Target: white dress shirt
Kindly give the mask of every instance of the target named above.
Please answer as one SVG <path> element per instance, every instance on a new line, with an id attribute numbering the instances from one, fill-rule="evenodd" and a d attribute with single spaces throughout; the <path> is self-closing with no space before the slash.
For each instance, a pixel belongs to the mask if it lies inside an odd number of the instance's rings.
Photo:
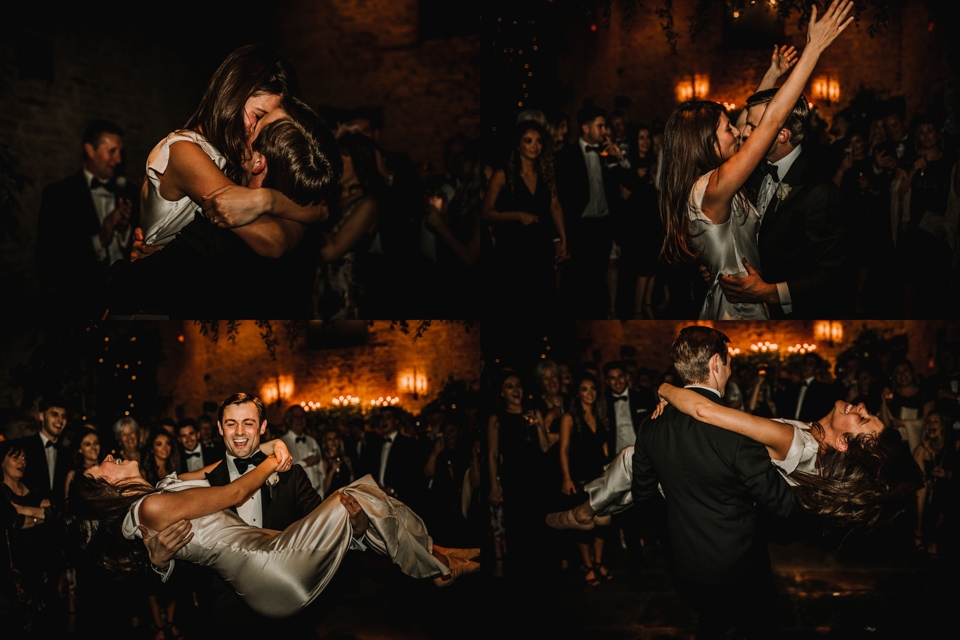
<path id="1" fill-rule="evenodd" d="M 626 446 L 635 446 L 636 436 L 631 415 L 631 409 L 629 399 L 629 388 L 621 394 L 611 394 L 613 402 L 616 425 L 615 453 L 619 453 Z M 617 400 L 617 398 L 624 398 L 624 400 Z"/>
<path id="2" fill-rule="evenodd" d="M 126 248 L 129 244 L 132 231 L 129 225 L 124 231 L 116 230 L 106 248 L 100 242 L 99 233 L 92 235 L 93 248 L 99 260 L 105 260 L 109 264 L 121 259 L 126 259 Z M 101 225 L 107 216 L 117 208 L 116 194 L 106 189 L 98 188 L 90 190 L 92 200 Z M 93 174 L 83 169 L 88 188 L 94 178 Z"/>
<path id="3" fill-rule="evenodd" d="M 320 459 L 321 457 L 320 448 L 317 442 L 313 437 L 304 434 L 297 436 L 293 431 L 289 431 L 280 438 L 286 444 L 295 464 L 299 464 L 304 470 L 313 487 L 318 493 L 322 493 L 323 483 L 323 474 L 321 462 L 308 466 L 303 462 L 308 458 L 315 455 Z"/>
<path id="4" fill-rule="evenodd" d="M 192 451 L 184 451 L 187 471 L 199 471 L 203 466 L 202 445 L 198 443 L 196 449 Z"/>
<path id="5" fill-rule="evenodd" d="M 237 512 L 241 519 L 249 525 L 259 528 L 263 528 L 263 519 L 261 491 L 254 491 L 253 496 L 241 505 L 237 506 Z M 251 471 L 257 465 L 250 465 L 247 469 L 244 474 L 240 474 L 235 464 L 236 457 L 226 454 L 228 471 L 231 482 Z"/>
<path id="6" fill-rule="evenodd" d="M 50 488 L 53 489 L 57 452 L 56 447 L 52 446 L 46 446 L 48 442 L 55 442 L 51 440 L 42 432 L 39 433 L 44 447 L 44 451 L 47 464 Z"/>

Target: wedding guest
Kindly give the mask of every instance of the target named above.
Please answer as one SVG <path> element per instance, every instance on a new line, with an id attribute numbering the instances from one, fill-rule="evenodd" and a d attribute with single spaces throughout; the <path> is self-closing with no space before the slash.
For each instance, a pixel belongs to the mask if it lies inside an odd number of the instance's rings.
<path id="1" fill-rule="evenodd" d="M 64 496 L 68 495 L 69 491 L 69 487 L 77 472 L 81 473 L 85 470 L 100 463 L 100 442 L 98 432 L 94 429 L 86 427 L 79 434 L 79 441 L 76 446 L 73 468 L 67 474 L 65 484 Z"/>
<path id="2" fill-rule="evenodd" d="M 59 441 L 68 421 L 66 403 L 63 399 L 50 396 L 41 399 L 39 406 L 39 414 L 40 428 L 37 434 L 19 439 L 18 444 L 22 449 L 29 463 L 24 471 L 23 482 L 39 499 L 49 499 L 53 505 L 60 507 L 64 501 L 64 495 L 60 489 L 65 486 L 66 477 L 72 466 L 71 454 Z"/>
<path id="3" fill-rule="evenodd" d="M 134 418 L 127 416 L 118 420 L 113 424 L 112 429 L 114 439 L 118 446 L 115 455 L 118 459 L 129 460 L 140 460 L 140 427 Z"/>
<path id="4" fill-rule="evenodd" d="M 205 447 L 201 444 L 196 421 L 187 417 L 177 424 L 177 439 L 181 447 L 180 463 L 178 473 L 198 470 L 210 464 L 216 460 L 212 448 Z"/>
<path id="5" fill-rule="evenodd" d="M 897 204 L 893 208 L 896 238 L 896 261 L 905 283 L 905 310 L 907 317 L 926 318 L 947 317 L 950 298 L 956 299 L 956 292 L 949 287 L 955 282 L 949 277 L 957 231 L 946 219 L 948 202 L 954 189 L 954 176 L 957 165 L 957 157 L 944 154 L 939 130 L 933 120 L 927 117 L 920 117 L 915 130 L 916 143 L 915 160 L 907 167 L 899 166 L 891 188 L 896 191 L 891 196 Z"/>
<path id="6" fill-rule="evenodd" d="M 44 189 L 38 216 L 37 240 L 35 256 L 38 272 L 43 282 L 52 289 L 60 311 L 77 316 L 87 316 L 101 309 L 103 290 L 109 266 L 114 262 L 127 259 L 132 237 L 131 219 L 137 209 L 137 190 L 121 176 L 124 133 L 115 123 L 105 120 L 93 120 L 87 126 L 82 137 L 80 171 Z"/>
<path id="7" fill-rule="evenodd" d="M 54 637 L 61 620 L 57 587 L 63 569 L 55 510 L 50 499 L 31 489 L 25 481 L 25 472 L 36 459 L 30 461 L 22 441 L 17 440 L 0 441 L 0 465 L 2 469 L 2 500 L 13 507 L 15 514 L 7 525 L 5 533 L 11 567 L 19 576 L 20 612 L 29 622 L 29 626 L 37 637 Z"/>
<path id="8" fill-rule="evenodd" d="M 942 417 L 939 413 L 933 411 L 924 416 L 922 441 L 913 452 L 915 460 L 923 472 L 924 484 L 917 492 L 917 520 L 915 532 L 917 549 L 926 551 L 930 557 L 937 558 L 939 551 L 938 547 L 941 541 L 945 541 L 943 535 L 945 520 L 951 515 L 950 511 L 956 509 L 955 498 L 954 474 L 957 469 L 957 450 L 946 438 Z"/>
<path id="9" fill-rule="evenodd" d="M 894 365 L 892 372 L 892 385 L 883 389 L 880 416 L 886 425 L 898 430 L 912 452 L 920 443 L 923 417 L 934 409 L 935 403 L 933 399 L 927 397 L 911 361 L 904 359 Z"/>
<path id="10" fill-rule="evenodd" d="M 570 259 L 564 270 L 561 282 L 561 298 L 571 303 L 576 302 L 576 307 L 566 311 L 571 317 L 594 318 L 606 318 L 611 305 L 607 280 L 607 269 L 609 265 L 614 233 L 612 209 L 616 202 L 622 173 L 628 163 L 618 146 L 611 141 L 608 133 L 605 109 L 589 106 L 578 111 L 577 120 L 579 137 L 576 143 L 566 147 L 557 154 L 557 193 L 565 222 Z"/>
<path id="11" fill-rule="evenodd" d="M 495 236 L 493 286 L 489 288 L 491 298 L 500 310 L 526 315 L 551 316 L 556 312 L 556 282 L 553 265 L 567 257 L 567 232 L 558 194 L 559 185 L 555 171 L 552 150 L 546 145 L 547 133 L 537 121 L 525 120 L 517 124 L 514 130 L 513 147 L 510 151 L 505 168 L 495 172 L 484 197 L 482 218 L 492 223 Z"/>
<path id="12" fill-rule="evenodd" d="M 322 432 L 322 445 L 323 487 L 321 495 L 329 496 L 339 489 L 348 485 L 355 479 L 352 460 L 345 452 L 339 431 L 333 428 L 328 428 Z"/>
<path id="13" fill-rule="evenodd" d="M 377 167 L 376 147 L 372 140 L 358 133 L 346 133 L 337 139 L 343 165 L 337 213 L 320 249 L 320 262 L 314 294 L 315 317 L 327 319 L 354 319 L 370 317 L 377 305 L 383 302 L 383 296 L 379 294 L 385 275 L 383 248 L 379 231 L 380 206 L 385 196 L 386 184 Z"/>
<path id="14" fill-rule="evenodd" d="M 314 489 L 325 497 L 330 494 L 323 492 L 324 480 L 324 468 L 321 464 L 321 449 L 316 440 L 305 432 L 307 422 L 306 413 L 303 407 L 299 405 L 291 405 L 284 414 L 284 423 L 287 429 L 282 437 L 295 463 L 303 468 Z"/>

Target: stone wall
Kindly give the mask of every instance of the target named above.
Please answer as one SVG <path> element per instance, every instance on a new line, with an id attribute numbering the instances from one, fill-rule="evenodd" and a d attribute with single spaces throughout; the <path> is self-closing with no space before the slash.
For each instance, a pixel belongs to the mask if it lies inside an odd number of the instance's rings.
<path id="1" fill-rule="evenodd" d="M 372 399 L 389 396 L 400 396 L 400 407 L 414 413 L 433 400 L 450 376 L 476 386 L 479 380 L 481 359 L 478 329 L 466 330 L 462 324 L 454 322 L 433 322 L 420 338 L 391 327 L 389 322 L 362 323 L 367 336 L 364 345 L 310 350 L 305 335 L 291 346 L 284 339 L 284 323 L 274 323 L 274 330 L 280 339 L 275 360 L 271 360 L 255 322 L 241 322 L 234 341 L 226 339 L 224 327 L 217 343 L 202 335 L 193 323 L 170 322 L 162 325 L 165 361 L 159 366 L 158 383 L 160 395 L 175 398 L 171 414 L 194 416 L 200 414 L 204 401 L 219 402 L 232 393 L 243 391 L 269 399 L 279 384 L 289 394 L 284 400 L 270 404 L 269 419 L 278 421 L 287 405 L 318 400 L 323 407 L 330 407 L 332 398 L 349 395 L 359 397 L 365 406 Z M 414 395 L 401 389 L 401 379 L 415 371 L 417 376 L 425 378 L 426 390 Z"/>
<path id="2" fill-rule="evenodd" d="M 709 77 L 708 99 L 742 106 L 758 84 L 770 61 L 770 51 L 735 50 L 724 47 L 721 24 L 726 3 L 713 3 L 704 29 L 692 43 L 686 27 L 695 4 L 694 0 L 674 0 L 675 28 L 680 34 L 676 55 L 672 54 L 654 11 L 660 3 L 645 3 L 637 9 L 636 21 L 630 29 L 622 28 L 622 3 L 612 2 L 611 28 L 604 27 L 598 14 L 596 31 L 591 31 L 582 16 L 570 11 L 566 28 L 568 45 L 560 58 L 561 83 L 571 88 L 571 103 L 560 106 L 573 115 L 586 99 L 610 110 L 616 96 L 627 96 L 632 103 L 627 115 L 634 121 L 649 123 L 655 119 L 665 120 L 677 102 L 676 83 L 697 73 Z M 874 39 L 867 34 L 874 17 L 871 12 L 865 13 L 861 21 L 850 26 L 822 57 L 813 76 L 827 75 L 839 81 L 841 93 L 838 105 L 814 100 L 823 115 L 827 117 L 847 104 L 861 88 L 874 89 L 881 98 L 905 96 L 910 117 L 925 108 L 946 85 L 946 20 L 934 23 L 924 3 L 913 1 L 905 12 L 892 12 L 888 28 Z M 804 45 L 806 30 L 794 16 L 784 24 L 785 44 Z"/>

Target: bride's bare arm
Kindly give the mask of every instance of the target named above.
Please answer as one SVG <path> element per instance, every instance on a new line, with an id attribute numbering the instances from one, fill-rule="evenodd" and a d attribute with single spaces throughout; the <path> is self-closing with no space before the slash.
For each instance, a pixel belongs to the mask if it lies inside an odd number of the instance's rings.
<path id="1" fill-rule="evenodd" d="M 180 473 L 178 474 L 178 478 L 182 480 L 199 480 L 203 479 L 221 463 L 219 460 L 195 471 L 191 471 Z"/>
<path id="2" fill-rule="evenodd" d="M 226 177 L 200 146 L 188 141 L 180 141 L 170 145 L 170 158 L 166 171 L 160 177 L 159 193 L 166 200 L 174 201 L 186 196 L 203 207 L 205 215 L 221 225 L 230 227 L 259 255 L 274 258 L 281 256 L 299 241 L 305 224 L 322 218 L 325 210 L 319 205 L 300 207 L 278 192 L 271 189 L 252 189 L 238 186 Z M 246 216 L 242 227 L 235 224 L 242 216 Z M 241 208 L 236 202 L 244 203 Z"/>
<path id="3" fill-rule="evenodd" d="M 790 425 L 740 411 L 712 401 L 691 390 L 664 383 L 658 389 L 660 396 L 680 411 L 702 422 L 743 435 L 766 446 L 771 459 L 784 461 L 794 438 L 794 428 Z"/>
<path id="4" fill-rule="evenodd" d="M 140 522 L 153 531 L 160 531 L 181 519 L 192 519 L 215 513 L 224 509 L 242 504 L 254 494 L 272 473 L 278 470 L 278 461 L 276 457 L 270 456 L 253 470 L 224 486 L 201 487 L 175 492 L 162 492 L 149 495 L 140 505 Z"/>

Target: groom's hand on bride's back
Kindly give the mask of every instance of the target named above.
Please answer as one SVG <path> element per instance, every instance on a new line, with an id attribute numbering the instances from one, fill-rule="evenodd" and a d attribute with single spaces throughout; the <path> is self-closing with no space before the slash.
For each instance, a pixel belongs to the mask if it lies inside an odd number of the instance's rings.
<path id="1" fill-rule="evenodd" d="M 146 547 L 150 563 L 157 568 L 164 569 L 168 566 L 175 554 L 193 538 L 192 523 L 188 520 L 181 520 L 172 524 L 159 533 L 151 535 L 148 529 L 143 525 L 139 527 L 145 547 Z"/>
<path id="2" fill-rule="evenodd" d="M 733 303 L 756 303 L 779 304 L 779 295 L 776 285 L 765 282 L 757 271 L 750 264 L 744 257 L 742 261 L 747 273 L 746 277 L 734 277 L 721 274 L 718 279 L 721 287 L 728 300 Z"/>

